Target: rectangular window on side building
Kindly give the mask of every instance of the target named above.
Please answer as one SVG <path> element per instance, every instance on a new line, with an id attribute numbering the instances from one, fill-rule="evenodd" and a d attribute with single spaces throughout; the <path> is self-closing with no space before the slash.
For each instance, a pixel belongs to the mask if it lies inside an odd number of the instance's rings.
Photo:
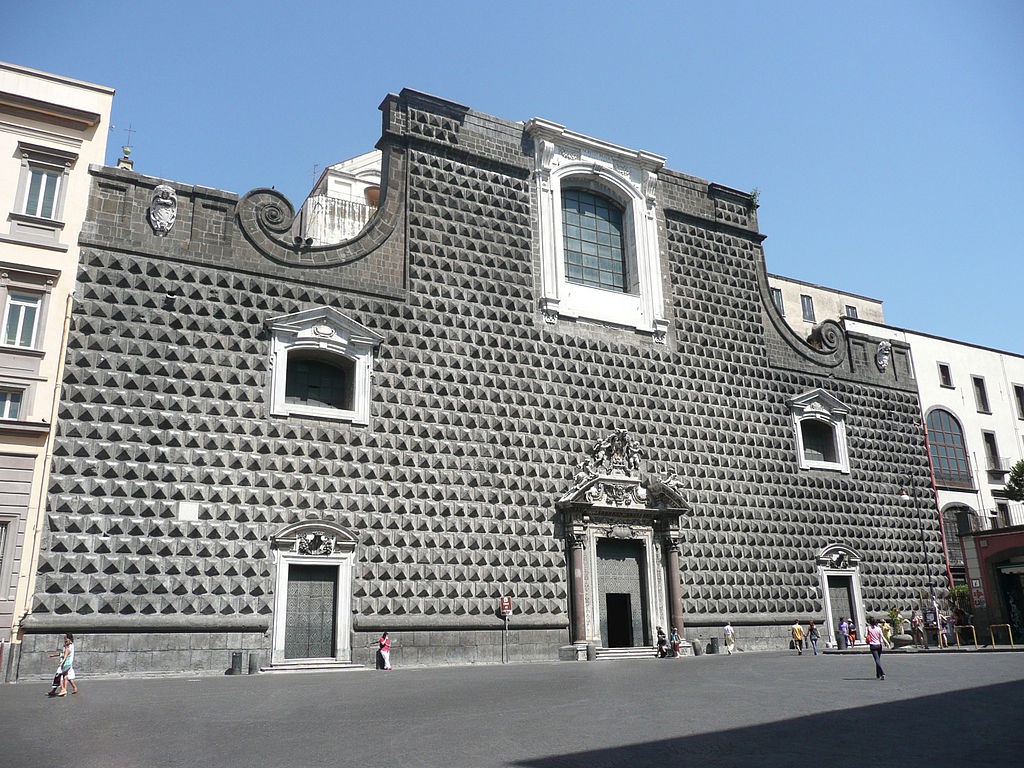
<path id="1" fill-rule="evenodd" d="M 995 434 L 991 432 L 986 431 L 982 433 L 986 456 L 987 465 L 987 469 L 992 470 L 997 470 L 1001 468 L 998 448 Z"/>
<path id="2" fill-rule="evenodd" d="M 772 299 L 780 314 L 780 315 L 785 316 L 784 304 L 783 303 L 783 296 L 781 290 L 777 288 L 771 288 L 770 290 Z"/>
<path id="3" fill-rule="evenodd" d="M 997 516 L 996 514 L 997 519 L 996 523 L 998 527 L 1009 527 L 1010 523 L 1009 516 L 1009 508 L 1007 504 L 999 501 L 996 506 Z"/>
<path id="4" fill-rule="evenodd" d="M 812 297 L 808 295 L 801 295 L 801 304 L 803 321 L 814 322 L 815 320 L 813 301 Z"/>
<path id="5" fill-rule="evenodd" d="M 1018 419 L 1024 419 L 1024 386 L 1020 385 L 1014 385 L 1013 387 Z"/>
<path id="6" fill-rule="evenodd" d="M 24 214 L 41 218 L 52 219 L 56 218 L 57 205 L 63 173 L 49 168 L 32 165 L 29 169 L 28 187 L 26 193 Z"/>
<path id="7" fill-rule="evenodd" d="M 940 380 L 940 385 L 943 387 L 952 388 L 953 384 L 951 374 L 951 369 L 949 365 L 944 363 L 938 363 L 938 368 Z"/>
<path id="8" fill-rule="evenodd" d="M 977 410 L 983 413 L 990 413 L 990 408 L 984 378 L 979 376 L 974 376 L 972 379 L 974 386 Z"/>
<path id="9" fill-rule="evenodd" d="M 13 420 L 18 420 L 21 411 L 22 395 L 22 391 L 6 390 L 0 390 L 0 419 Z"/>
<path id="10" fill-rule="evenodd" d="M 40 306 L 42 297 L 36 294 L 13 292 L 9 294 L 3 317 L 3 345 L 31 348 L 34 346 Z"/>
<path id="11" fill-rule="evenodd" d="M 850 318 L 857 319 L 858 317 L 858 312 L 856 307 L 852 305 L 846 305 L 845 310 L 846 316 Z"/>

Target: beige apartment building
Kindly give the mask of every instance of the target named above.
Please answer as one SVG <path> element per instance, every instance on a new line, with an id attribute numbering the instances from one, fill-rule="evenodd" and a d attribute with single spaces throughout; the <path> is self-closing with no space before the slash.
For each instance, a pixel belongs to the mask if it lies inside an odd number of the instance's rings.
<path id="1" fill-rule="evenodd" d="M 0 62 L 0 236 L 0 498 L 0 642 L 17 642 L 19 618 L 26 612 L 33 589 L 34 568 L 45 507 L 45 497 L 64 346 L 79 257 L 77 243 L 90 187 L 89 164 L 103 164 L 114 89 Z"/>
<path id="2" fill-rule="evenodd" d="M 791 328 L 805 339 L 816 325 L 826 320 L 839 320 L 843 318 L 861 319 L 876 323 L 884 323 L 883 301 L 769 273 L 767 277 L 773 301 Z"/>

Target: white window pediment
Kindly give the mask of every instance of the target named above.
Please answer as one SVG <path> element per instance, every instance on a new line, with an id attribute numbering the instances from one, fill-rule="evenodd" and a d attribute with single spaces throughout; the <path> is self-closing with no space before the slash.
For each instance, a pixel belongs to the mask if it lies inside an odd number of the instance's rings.
<path id="1" fill-rule="evenodd" d="M 277 416 L 304 416 L 350 422 L 365 425 L 369 423 L 369 398 L 374 350 L 384 340 L 381 335 L 332 308 L 322 307 L 282 316 L 267 322 L 271 335 L 271 414 Z M 334 383 L 346 390 L 342 405 L 315 402 L 288 396 L 289 366 L 293 368 L 300 361 L 317 361 L 325 371 L 336 368 L 343 380 Z"/>
<path id="2" fill-rule="evenodd" d="M 837 398 L 821 389 L 815 389 L 792 398 L 788 402 L 791 411 L 797 446 L 798 463 L 801 469 L 817 469 L 836 470 L 846 473 L 850 472 L 845 418 L 850 409 Z"/>
<path id="3" fill-rule="evenodd" d="M 651 334 L 659 341 L 664 341 L 667 329 L 662 288 L 659 239 L 656 215 L 658 170 L 664 165 L 665 158 L 647 152 L 628 149 L 573 132 L 558 124 L 535 117 L 526 124 L 526 131 L 534 139 L 535 153 L 534 183 L 537 191 L 542 273 L 541 309 L 547 321 L 554 322 L 559 318 L 594 320 L 632 328 Z M 567 189 L 580 189 L 609 198 L 623 207 L 623 231 L 627 281 L 625 290 L 618 291 L 581 285 L 567 279 L 561 194 Z"/>

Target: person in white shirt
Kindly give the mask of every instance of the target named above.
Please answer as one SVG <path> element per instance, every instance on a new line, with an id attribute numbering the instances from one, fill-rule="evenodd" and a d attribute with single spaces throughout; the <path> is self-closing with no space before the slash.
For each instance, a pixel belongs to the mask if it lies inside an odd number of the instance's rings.
<path id="1" fill-rule="evenodd" d="M 724 634 L 725 646 L 728 654 L 731 655 L 735 649 L 735 631 L 728 621 L 724 628 Z"/>

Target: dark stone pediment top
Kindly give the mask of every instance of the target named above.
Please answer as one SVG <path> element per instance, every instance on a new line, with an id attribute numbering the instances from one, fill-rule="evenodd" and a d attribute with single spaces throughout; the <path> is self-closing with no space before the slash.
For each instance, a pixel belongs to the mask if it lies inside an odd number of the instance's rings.
<path id="1" fill-rule="evenodd" d="M 766 269 L 762 252 L 757 271 L 758 288 L 769 360 L 772 367 L 815 374 L 823 374 L 848 381 L 874 385 L 916 393 L 918 389 L 912 371 L 909 346 L 901 342 L 847 332 L 843 324 L 834 320 L 826 320 L 816 326 L 808 339 L 803 339 L 787 324 L 771 298 Z M 882 365 L 875 361 L 890 357 L 894 363 Z"/>

